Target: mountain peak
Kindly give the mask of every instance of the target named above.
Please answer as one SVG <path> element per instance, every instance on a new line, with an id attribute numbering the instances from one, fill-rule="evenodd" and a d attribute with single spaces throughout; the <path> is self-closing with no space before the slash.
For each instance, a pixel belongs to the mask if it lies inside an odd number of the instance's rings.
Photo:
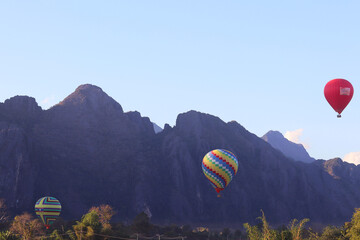
<path id="1" fill-rule="evenodd" d="M 84 102 L 86 98 L 87 99 L 89 98 L 91 99 L 104 97 L 104 95 L 105 95 L 110 98 L 101 88 L 94 85 L 88 84 L 83 84 L 76 88 L 76 90 L 59 103 L 59 105 L 74 104 L 76 105 Z"/>
<path id="2" fill-rule="evenodd" d="M 27 112 L 33 111 L 37 111 L 41 110 L 41 107 L 39 107 L 34 97 L 22 96 L 17 95 L 17 96 L 12 97 L 9 99 L 5 100 L 4 105 L 6 108 L 11 109 L 18 109 Z"/>
<path id="3" fill-rule="evenodd" d="M 289 144 L 293 145 L 293 144 L 301 146 L 303 145 L 292 142 L 285 138 L 283 134 L 282 133 L 278 131 L 270 130 L 263 136 L 261 138 L 272 145 L 273 147 L 277 148 L 276 144 L 277 145 L 281 143 L 284 144 Z"/>
<path id="4" fill-rule="evenodd" d="M 187 129 L 190 127 L 208 127 L 211 125 L 225 125 L 225 123 L 219 118 L 215 116 L 208 114 L 199 112 L 194 110 L 189 111 L 178 115 L 176 122 L 176 126 L 181 129 Z"/>
<path id="5" fill-rule="evenodd" d="M 281 151 L 284 155 L 297 161 L 300 161 L 309 163 L 314 161 L 315 159 L 311 158 L 307 152 L 302 144 L 298 144 L 290 141 L 283 136 L 280 132 L 272 130 L 268 132 L 261 138 L 265 141 L 269 143 L 272 147 Z"/>
<path id="6" fill-rule="evenodd" d="M 345 178 L 350 176 L 350 178 L 358 178 L 358 174 L 356 173 L 352 173 L 357 170 L 355 169 L 359 169 L 358 167 L 353 164 L 350 164 L 345 162 L 340 158 L 334 158 L 324 162 L 324 169 L 332 176 L 336 179 L 338 179 Z"/>
<path id="7" fill-rule="evenodd" d="M 37 117 L 41 112 L 42 110 L 40 106 L 39 107 L 35 99 L 36 98 L 25 96 L 15 96 L 11 98 L 6 100 L 2 105 L 1 103 L 1 109 L 9 114 L 13 117 L 17 119 L 25 119 L 29 118 L 33 119 Z"/>
<path id="8" fill-rule="evenodd" d="M 122 112 L 123 114 L 123 110 L 120 104 L 118 103 L 112 98 L 105 93 L 100 87 L 90 84 L 83 84 L 76 88 L 76 90 L 62 101 L 55 106 L 66 106 L 64 107 L 73 106 L 84 106 L 85 108 L 97 111 L 102 109 L 111 107 L 116 109 Z"/>
<path id="9" fill-rule="evenodd" d="M 210 130 L 208 129 L 219 129 L 226 126 L 225 122 L 224 122 L 219 118 L 215 116 L 208 114 L 203 113 L 196 111 L 192 110 L 187 112 L 179 114 L 177 117 L 175 127 L 181 132 L 182 132 L 187 135 L 193 135 L 200 136 L 204 134 Z M 165 129 L 166 131 L 166 126 Z"/>
<path id="10" fill-rule="evenodd" d="M 271 130 L 267 132 L 262 138 L 266 141 L 268 142 L 268 139 L 284 139 L 284 136 L 278 131 Z"/>
<path id="11" fill-rule="evenodd" d="M 79 87 L 77 87 L 76 91 L 81 90 L 90 90 L 88 89 L 93 90 L 101 90 L 101 91 L 103 90 L 99 87 L 95 85 L 91 84 L 84 84 L 80 85 Z"/>
<path id="12" fill-rule="evenodd" d="M 86 95 L 91 95 L 102 94 L 106 94 L 101 88 L 95 85 L 89 84 L 82 84 L 76 88 L 75 93 Z"/>

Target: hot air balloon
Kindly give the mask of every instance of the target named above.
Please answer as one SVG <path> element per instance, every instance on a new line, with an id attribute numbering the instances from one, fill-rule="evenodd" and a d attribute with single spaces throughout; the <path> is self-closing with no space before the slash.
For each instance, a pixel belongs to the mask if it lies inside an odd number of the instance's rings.
<path id="1" fill-rule="evenodd" d="M 202 162 L 202 166 L 203 172 L 210 182 L 215 189 L 218 194 L 218 197 L 220 197 L 220 192 L 227 186 L 238 171 L 238 161 L 233 153 L 227 150 L 221 149 L 216 149 L 207 153 L 204 157 Z"/>
<path id="2" fill-rule="evenodd" d="M 354 91 L 352 84 L 348 81 L 347 80 L 338 78 L 339 79 L 334 79 L 329 81 L 326 85 L 324 89 L 324 94 L 326 99 L 333 109 L 338 113 L 337 117 L 340 118 L 342 112 L 351 100 L 353 95 Z"/>
<path id="3" fill-rule="evenodd" d="M 59 201 L 55 198 L 46 196 L 48 197 L 43 197 L 38 200 L 35 205 L 35 210 L 36 214 L 42 221 L 47 229 L 49 229 L 50 225 L 55 221 L 60 214 L 61 210 L 61 205 Z"/>

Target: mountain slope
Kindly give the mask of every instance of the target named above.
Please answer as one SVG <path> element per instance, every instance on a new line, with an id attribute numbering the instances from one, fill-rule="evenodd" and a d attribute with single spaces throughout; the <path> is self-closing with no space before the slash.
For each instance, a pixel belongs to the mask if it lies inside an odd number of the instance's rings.
<path id="1" fill-rule="evenodd" d="M 269 131 L 269 132 L 265 134 L 262 138 L 264 140 L 269 143 L 272 147 L 279 150 L 287 157 L 294 159 L 295 161 L 299 161 L 307 163 L 311 163 L 311 162 L 315 161 L 315 159 L 309 156 L 309 155 L 302 144 L 297 144 L 290 141 L 285 138 L 280 132 L 276 131 Z"/>
<path id="2" fill-rule="evenodd" d="M 350 218 L 354 208 L 359 206 L 360 201 L 359 178 L 359 167 L 345 163 L 338 159 L 327 161 L 316 161 L 310 164 L 291 160 L 236 122 L 225 123 L 217 117 L 194 111 L 179 114 L 174 127 L 166 125 L 162 132 L 155 134 L 152 121 L 136 112 L 124 113 L 121 106 L 99 88 L 92 85 L 82 85 L 61 103 L 45 111 L 38 107 L 32 98 L 26 97 L 19 102 L 12 100 L 11 110 L 3 106 L 9 103 L 0 104 L 0 198 L 6 198 L 7 204 L 13 212 L 32 211 L 35 201 L 42 196 L 49 195 L 59 199 L 63 207 L 62 216 L 69 219 L 78 218 L 92 206 L 105 203 L 111 205 L 118 211 L 117 220 L 130 220 L 142 210 L 150 210 L 154 223 L 181 223 L 220 226 L 240 226 L 245 222 L 253 222 L 259 214 L 260 209 L 264 210 L 269 220 L 275 224 L 288 223 L 289 219 L 309 217 L 312 221 L 327 224 L 341 223 Z M 201 162 L 204 155 L 209 151 L 216 148 L 225 148 L 235 153 L 239 161 L 239 172 L 224 192 L 222 198 L 217 198 L 214 190 L 202 173 Z M 22 114 L 23 106 L 30 106 L 26 112 Z"/>

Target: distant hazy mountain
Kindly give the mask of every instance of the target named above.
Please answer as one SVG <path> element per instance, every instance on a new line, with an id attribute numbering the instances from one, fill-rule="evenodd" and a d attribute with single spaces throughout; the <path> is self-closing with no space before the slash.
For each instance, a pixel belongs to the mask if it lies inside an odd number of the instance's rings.
<path id="1" fill-rule="evenodd" d="M 0 104 L 0 198 L 4 198 L 13 213 L 32 212 L 37 199 L 44 196 L 53 196 L 59 199 L 62 205 L 62 217 L 68 219 L 79 218 L 92 206 L 106 203 L 113 206 L 118 213 L 115 220 L 130 220 L 141 211 L 146 210 L 151 214 L 153 223 L 181 223 L 185 224 L 240 227 L 245 222 L 253 222 L 263 209 L 269 221 L 274 224 L 287 224 L 291 218 L 310 218 L 312 222 L 327 224 L 338 224 L 350 220 L 355 207 L 360 207 L 360 167 L 335 159 L 327 161 L 315 161 L 309 164 L 292 160 L 255 135 L 249 132 L 237 122 L 226 123 L 217 117 L 195 111 L 191 111 L 178 115 L 175 127 L 165 126 L 162 132 L 155 134 L 154 127 L 149 118 L 143 117 L 137 112 L 124 113 L 121 106 L 98 87 L 87 84 L 79 87 L 59 104 L 47 110 L 42 110 L 33 98 L 22 96 L 16 96 Z M 201 164 L 203 156 L 209 151 L 217 148 L 228 149 L 236 155 L 239 161 L 239 171 L 220 198 L 216 198 L 216 193 L 202 173 Z"/>
<path id="2" fill-rule="evenodd" d="M 152 122 L 154 129 L 154 130 L 156 134 L 162 131 L 163 131 L 163 129 L 157 125 L 158 124 Z"/>
<path id="3" fill-rule="evenodd" d="M 280 132 L 276 131 L 269 131 L 261 138 L 270 144 L 273 147 L 279 150 L 286 156 L 296 161 L 301 161 L 307 163 L 309 163 L 315 161 L 315 159 L 309 156 L 308 152 L 307 152 L 302 144 L 297 144 L 286 139 Z"/>

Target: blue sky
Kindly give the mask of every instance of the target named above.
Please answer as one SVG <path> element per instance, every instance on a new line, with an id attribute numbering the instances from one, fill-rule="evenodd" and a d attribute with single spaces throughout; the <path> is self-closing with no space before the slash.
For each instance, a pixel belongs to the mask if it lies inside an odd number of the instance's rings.
<path id="1" fill-rule="evenodd" d="M 360 72 L 360 24 L 360 1 L 231 1 L 199 0 L 167 1 L 109 1 L 52 1 L 39 1 L 0 1 L 0 8 L 0 102 L 15 95 L 26 95 L 35 97 L 40 106 L 46 109 L 62 100 L 81 84 L 90 83 L 100 87 L 122 105 L 125 111 L 136 110 L 160 126 L 167 124 L 174 125 L 178 113 L 195 110 L 215 115 L 226 121 L 236 120 L 247 129 L 260 137 L 269 130 L 278 130 L 284 134 L 288 131 L 306 145 L 311 156 L 324 159 L 343 157 L 352 151 L 357 159 L 360 155 L 359 137 L 360 103 L 358 95 Z M 326 83 L 333 78 L 346 78 L 353 84 L 355 91 L 352 101 L 344 111 L 342 120 L 338 118 L 323 96 L 323 90 Z"/>

